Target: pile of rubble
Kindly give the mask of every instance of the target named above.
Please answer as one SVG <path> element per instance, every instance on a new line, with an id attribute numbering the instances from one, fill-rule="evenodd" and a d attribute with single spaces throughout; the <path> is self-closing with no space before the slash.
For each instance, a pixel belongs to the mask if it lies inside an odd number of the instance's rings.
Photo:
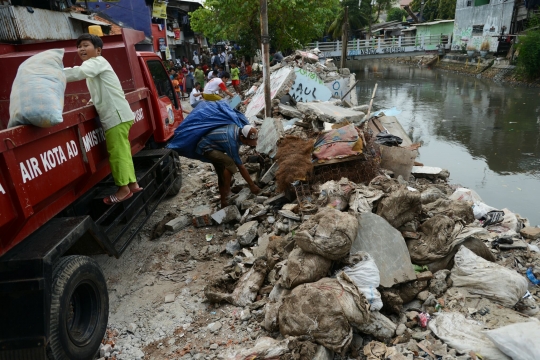
<path id="1" fill-rule="evenodd" d="M 238 333 L 257 340 L 253 346 L 226 346 L 212 344 L 213 355 L 190 356 L 189 349 L 176 350 L 177 358 L 238 359 L 491 359 L 535 359 L 540 350 L 536 337 L 540 334 L 538 299 L 540 292 L 540 229 L 507 209 L 496 209 L 486 205 L 474 191 L 448 183 L 449 171 L 416 163 L 418 145 L 412 143 L 395 118 L 381 113 L 370 117 L 370 105 L 357 106 L 355 93 L 349 98 L 317 98 L 326 82 L 343 81 L 347 91 L 356 79 L 343 68 L 339 73 L 330 61 L 323 65 L 313 60 L 315 55 L 300 52 L 272 68 L 273 117 L 261 119 L 265 101 L 260 102 L 260 91 L 253 88 L 243 107 L 251 122 L 259 127 L 259 141 L 256 150 L 243 147 L 240 155 L 253 179 L 263 190 L 253 195 L 241 175 L 235 174 L 229 206 L 218 210 L 219 194 L 211 167 L 189 160 L 195 178 L 203 184 L 199 193 L 191 195 L 182 205 L 182 216 L 171 215 L 155 226 L 152 237 L 171 236 L 193 226 L 196 231 L 206 231 L 206 240 L 225 239 L 224 245 L 209 245 L 200 250 L 201 254 L 174 254 L 198 260 L 226 255 L 226 264 L 218 275 L 207 277 L 204 298 L 214 310 L 232 303 L 234 311 L 228 325 Z M 209 323 L 206 330 L 214 334 L 226 321 Z"/>

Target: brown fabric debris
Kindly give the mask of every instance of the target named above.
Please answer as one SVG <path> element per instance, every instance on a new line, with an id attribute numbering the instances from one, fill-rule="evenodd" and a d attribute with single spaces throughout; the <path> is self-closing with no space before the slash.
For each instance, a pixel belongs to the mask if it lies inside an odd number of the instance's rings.
<path id="1" fill-rule="evenodd" d="M 314 140 L 304 140 L 295 136 L 287 136 L 279 141 L 277 153 L 274 159 L 278 162 L 279 167 L 276 173 L 277 191 L 281 192 L 289 189 L 292 183 L 298 180 L 304 181 L 308 180 L 313 170 L 313 165 L 311 161 L 313 148 Z"/>

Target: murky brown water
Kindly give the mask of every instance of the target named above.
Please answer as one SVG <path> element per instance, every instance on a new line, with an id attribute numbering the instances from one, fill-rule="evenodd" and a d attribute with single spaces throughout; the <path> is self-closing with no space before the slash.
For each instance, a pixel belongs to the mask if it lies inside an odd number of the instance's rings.
<path id="1" fill-rule="evenodd" d="M 450 181 L 476 190 L 486 204 L 499 208 L 507 208 L 529 219 L 532 226 L 540 224 L 540 88 L 513 88 L 507 85 L 431 69 L 388 64 L 377 61 L 365 61 L 357 72 L 359 103 L 367 104 L 375 82 L 379 85 L 374 103 L 380 108 L 397 108 L 403 111 L 397 117 L 414 142 L 423 142 L 418 160 L 426 165 L 443 167 L 451 172 Z"/>

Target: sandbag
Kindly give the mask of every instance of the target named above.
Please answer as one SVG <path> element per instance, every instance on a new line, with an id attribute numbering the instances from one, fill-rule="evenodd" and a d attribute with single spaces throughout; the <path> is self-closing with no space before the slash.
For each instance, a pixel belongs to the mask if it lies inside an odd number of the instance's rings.
<path id="1" fill-rule="evenodd" d="M 345 210 L 347 208 L 350 196 L 356 185 L 355 183 L 349 182 L 347 178 L 343 178 L 339 181 L 329 181 L 323 184 L 319 187 L 320 193 L 318 201 L 321 205 L 325 205 L 341 211 Z"/>
<path id="2" fill-rule="evenodd" d="M 366 252 L 360 251 L 350 256 L 349 261 L 352 265 L 344 268 L 343 270 L 355 284 L 364 295 L 370 305 L 370 311 L 379 311 L 383 306 L 381 296 L 377 288 L 380 284 L 380 276 L 378 268 L 373 258 Z"/>
<path id="3" fill-rule="evenodd" d="M 462 353 L 467 353 L 473 351 L 484 359 L 495 360 L 510 360 L 510 358 L 500 351 L 486 336 L 483 332 L 483 328 L 476 322 L 472 320 L 467 320 L 461 313 L 442 313 L 438 315 L 428 323 L 429 329 L 438 337 L 451 347 Z"/>
<path id="4" fill-rule="evenodd" d="M 331 260 L 337 260 L 346 256 L 349 252 L 358 230 L 358 221 L 354 216 L 344 213 L 332 208 L 326 207 L 320 209 L 318 213 L 302 224 L 295 236 L 296 244 L 303 250 L 307 252 L 317 254 Z"/>
<path id="5" fill-rule="evenodd" d="M 64 49 L 52 49 L 44 51 L 33 56 L 24 61 L 19 67 L 11 89 L 9 110 L 10 116 L 8 128 L 20 125 L 31 125 L 46 128 L 59 124 L 63 121 L 62 117 L 66 84 L 66 79 L 63 69 L 63 65 L 62 61 L 64 53 Z"/>
<path id="6" fill-rule="evenodd" d="M 431 203 L 441 198 L 446 198 L 446 194 L 438 188 L 434 186 L 432 186 L 421 192 L 421 200 L 422 204 L 426 204 Z"/>
<path id="7" fill-rule="evenodd" d="M 498 349 L 514 360 L 537 360 L 540 356 L 540 326 L 540 322 L 536 321 L 529 321 L 531 322 L 518 323 L 491 330 L 486 332 L 486 336 L 496 345 Z"/>
<path id="8" fill-rule="evenodd" d="M 453 248 L 453 242 L 462 227 L 457 226 L 454 220 L 444 215 L 436 215 L 423 223 L 419 229 L 421 235 L 418 239 L 414 239 L 407 241 L 407 246 L 411 257 L 411 261 L 415 264 L 421 265 L 425 265 L 445 257 Z"/>
<path id="9" fill-rule="evenodd" d="M 475 220 L 474 215 L 472 208 L 469 203 L 460 201 L 443 199 L 441 198 L 432 203 L 426 204 L 423 209 L 425 213 L 430 213 L 434 215 L 441 214 L 451 217 L 451 218 L 463 220 L 466 224 L 470 224 Z"/>
<path id="10" fill-rule="evenodd" d="M 314 283 L 303 284 L 292 290 L 291 294 L 283 299 L 283 303 L 279 310 L 279 325 L 280 333 L 284 336 L 310 336 L 318 343 L 343 355 L 349 347 L 353 337 L 353 326 L 359 326 L 368 321 L 370 315 L 368 303 L 363 295 L 345 273 L 341 273 L 335 278 L 324 278 Z"/>
<path id="11" fill-rule="evenodd" d="M 371 188 L 365 185 L 359 184 L 352 192 L 349 199 L 349 213 L 353 214 L 353 215 L 365 212 L 372 212 L 374 204 L 374 202 L 378 201 L 384 194 L 382 190 Z"/>
<path id="12" fill-rule="evenodd" d="M 406 186 L 401 186 L 399 189 L 391 193 L 385 198 L 381 200 L 377 208 L 377 214 L 389 222 L 393 227 L 398 228 L 415 218 L 422 210 L 421 197 L 419 191 L 409 191 Z"/>
<path id="13" fill-rule="evenodd" d="M 454 258 L 455 264 L 451 272 L 451 278 L 454 287 L 462 287 L 472 294 L 478 294 L 504 306 L 511 308 L 527 293 L 528 288 L 528 284 L 525 278 L 515 271 L 494 263 L 484 260 L 462 245 Z"/>
<path id="14" fill-rule="evenodd" d="M 284 287 L 290 289 L 304 283 L 316 282 L 325 276 L 328 272 L 332 263 L 332 261 L 316 254 L 304 252 L 301 248 L 295 248 L 289 255 L 286 270 L 282 279 L 282 283 Z"/>

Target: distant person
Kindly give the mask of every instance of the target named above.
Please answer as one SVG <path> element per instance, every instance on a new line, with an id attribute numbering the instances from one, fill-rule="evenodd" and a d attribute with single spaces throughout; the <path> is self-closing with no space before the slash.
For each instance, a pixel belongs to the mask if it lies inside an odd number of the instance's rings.
<path id="1" fill-rule="evenodd" d="M 270 55 L 272 55 L 272 60 L 270 64 L 271 66 L 276 65 L 276 64 L 282 62 L 284 58 L 281 52 L 279 50 L 278 52 L 274 52 Z"/>
<path id="2" fill-rule="evenodd" d="M 219 66 L 218 73 L 217 72 L 217 77 L 221 78 L 223 74 L 225 71 L 223 64 L 222 66 Z"/>
<path id="3" fill-rule="evenodd" d="M 197 64 L 197 69 L 195 69 L 194 74 L 195 81 L 199 83 L 202 87 L 204 87 L 205 81 L 205 75 L 201 65 L 200 63 L 198 66 Z"/>
<path id="4" fill-rule="evenodd" d="M 202 101 L 203 101 L 202 97 L 201 88 L 201 84 L 198 82 L 196 82 L 194 87 L 190 94 L 190 105 L 194 108 Z"/>
<path id="5" fill-rule="evenodd" d="M 230 73 L 231 77 L 232 85 L 236 92 L 236 93 L 241 94 L 240 85 L 240 71 L 235 62 L 231 62 L 231 69 Z"/>
<path id="6" fill-rule="evenodd" d="M 172 68 L 169 72 L 169 76 L 172 81 L 174 77 L 174 74 L 177 72 L 173 69 Z"/>
<path id="7" fill-rule="evenodd" d="M 178 74 L 175 74 L 174 73 L 172 82 L 173 88 L 178 98 L 181 99 L 180 84 L 179 80 L 178 79 Z"/>
<path id="8" fill-rule="evenodd" d="M 138 184 L 131 154 L 131 145 L 129 139 L 129 131 L 135 119 L 129 103 L 126 99 L 119 79 L 108 61 L 102 56 L 103 42 L 100 37 L 85 33 L 78 37 L 76 44 L 78 54 L 82 61 L 82 65 L 71 68 L 65 68 L 64 72 L 67 82 L 72 82 L 86 79 L 87 86 L 104 131 L 107 150 L 109 154 L 109 163 L 113 179 L 118 188 L 115 194 L 107 196 L 103 200 L 105 204 L 112 205 L 131 198 L 133 194 L 143 190 Z"/>
<path id="9" fill-rule="evenodd" d="M 185 97 L 186 83 L 186 78 L 183 72 L 178 72 L 178 78 L 180 90 L 182 95 L 181 97 L 183 98 Z"/>
<path id="10" fill-rule="evenodd" d="M 246 75 L 249 77 L 253 76 L 252 75 L 252 67 L 249 61 L 246 61 Z"/>
<path id="11" fill-rule="evenodd" d="M 194 87 L 195 80 L 194 75 L 194 68 L 191 64 L 188 69 L 188 73 L 186 76 L 186 91 L 187 93 L 191 93 L 191 92 Z"/>
<path id="12" fill-rule="evenodd" d="M 225 72 L 221 78 L 216 78 L 218 77 L 213 78 L 208 82 L 204 88 L 203 93 L 203 98 L 208 101 L 218 101 L 223 99 L 220 94 L 220 90 L 231 97 L 235 96 L 230 92 L 228 91 L 226 85 L 226 81 L 230 79 L 229 73 Z"/>
<path id="13" fill-rule="evenodd" d="M 199 56 L 196 51 L 194 51 L 193 60 L 194 65 L 197 66 L 200 64 Z"/>

